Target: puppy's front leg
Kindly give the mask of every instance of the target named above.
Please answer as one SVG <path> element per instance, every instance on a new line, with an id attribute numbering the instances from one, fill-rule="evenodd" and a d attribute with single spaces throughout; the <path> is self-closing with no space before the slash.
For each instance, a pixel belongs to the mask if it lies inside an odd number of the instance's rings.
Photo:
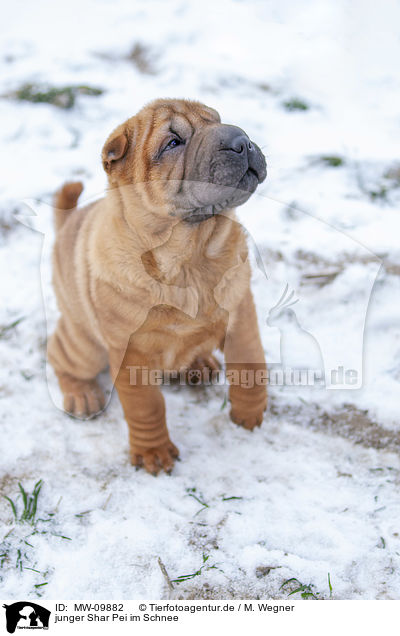
<path id="1" fill-rule="evenodd" d="M 267 403 L 266 380 L 266 364 L 258 327 L 257 316 L 251 291 L 248 289 L 247 293 L 237 309 L 230 313 L 228 328 L 224 343 L 224 350 L 227 374 L 230 385 L 229 396 L 231 407 L 230 418 L 236 423 L 250 430 L 261 424 Z"/>
<path id="2" fill-rule="evenodd" d="M 129 430 L 131 461 L 136 467 L 143 466 L 149 472 L 155 475 L 162 469 L 169 473 L 172 469 L 174 464 L 174 460 L 180 452 L 170 440 L 166 424 L 164 399 L 158 386 L 153 386 L 148 383 L 148 373 L 142 373 L 142 368 L 146 369 L 146 365 L 129 345 L 124 355 L 119 351 L 110 351 L 110 362 L 112 375 L 123 409 Z"/>

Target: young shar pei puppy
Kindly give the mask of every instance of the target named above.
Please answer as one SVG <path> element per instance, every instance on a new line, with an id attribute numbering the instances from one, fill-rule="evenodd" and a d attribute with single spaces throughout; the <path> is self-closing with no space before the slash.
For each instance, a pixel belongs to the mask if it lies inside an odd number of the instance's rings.
<path id="1" fill-rule="evenodd" d="M 78 417 L 88 417 L 104 409 L 105 399 L 95 377 L 108 365 L 128 423 L 132 463 L 156 475 L 162 468 L 169 473 L 179 452 L 168 435 L 163 396 L 157 383 L 147 381 L 149 374 L 139 373 L 140 369 L 161 370 L 215 369 L 217 364 L 211 352 L 218 348 L 224 352 L 230 388 L 231 420 L 249 430 L 261 424 L 266 404 L 265 383 L 242 382 L 243 372 L 265 372 L 265 363 L 250 285 L 250 273 L 245 235 L 235 217 L 234 208 L 244 203 L 266 177 L 266 164 L 262 152 L 239 127 L 221 124 L 218 112 L 197 102 L 167 99 L 152 102 L 116 129 L 107 139 L 102 152 L 103 166 L 108 176 L 109 188 L 105 197 L 81 209 L 75 207 L 83 187 L 81 183 L 67 183 L 57 194 L 55 200 L 55 220 L 57 232 L 54 254 L 54 284 L 61 316 L 48 347 L 48 357 L 58 377 L 66 411 Z"/>

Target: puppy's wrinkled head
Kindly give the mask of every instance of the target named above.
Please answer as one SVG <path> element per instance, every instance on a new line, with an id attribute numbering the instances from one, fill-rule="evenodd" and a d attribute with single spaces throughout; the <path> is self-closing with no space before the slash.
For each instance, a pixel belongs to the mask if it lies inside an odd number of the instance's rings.
<path id="1" fill-rule="evenodd" d="M 181 218 L 190 223 L 200 222 L 224 210 L 243 204 L 266 177 L 266 164 L 264 156 L 256 144 L 250 140 L 244 131 L 237 127 L 221 123 L 219 115 L 215 110 L 197 102 L 183 100 L 165 99 L 152 102 L 114 131 L 107 140 L 102 151 L 103 166 L 108 175 L 110 187 L 133 187 L 145 208 Z"/>

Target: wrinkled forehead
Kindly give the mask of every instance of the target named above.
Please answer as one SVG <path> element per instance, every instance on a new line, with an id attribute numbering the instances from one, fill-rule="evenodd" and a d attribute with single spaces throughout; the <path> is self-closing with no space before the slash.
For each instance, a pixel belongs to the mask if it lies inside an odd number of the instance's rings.
<path id="1" fill-rule="evenodd" d="M 208 125 L 216 124 L 220 122 L 219 114 L 213 109 L 199 103 L 191 102 L 172 101 L 170 102 L 153 103 L 139 114 L 142 126 L 139 126 L 142 128 L 140 136 L 151 136 L 155 141 L 169 133 L 174 133 L 184 138 L 192 136 L 196 130 Z"/>

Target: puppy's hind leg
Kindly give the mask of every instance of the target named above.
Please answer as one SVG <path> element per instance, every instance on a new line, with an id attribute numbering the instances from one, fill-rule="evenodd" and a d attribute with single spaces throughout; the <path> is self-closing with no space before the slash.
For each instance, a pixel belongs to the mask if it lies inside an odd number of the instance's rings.
<path id="1" fill-rule="evenodd" d="M 77 418 L 85 419 L 98 413 L 104 409 L 105 403 L 104 393 L 97 382 L 96 377 L 107 365 L 107 354 L 98 344 L 91 339 L 82 326 L 70 323 L 61 318 L 58 323 L 56 330 L 50 339 L 48 345 L 48 358 L 54 369 L 58 379 L 59 385 L 64 397 L 64 410 Z"/>
<path id="2" fill-rule="evenodd" d="M 80 419 L 86 419 L 100 413 L 105 408 L 105 396 L 96 379 L 87 380 L 76 378 L 65 373 L 56 372 L 57 377 L 59 382 L 60 388 L 64 396 L 64 410 L 68 413 Z"/>

